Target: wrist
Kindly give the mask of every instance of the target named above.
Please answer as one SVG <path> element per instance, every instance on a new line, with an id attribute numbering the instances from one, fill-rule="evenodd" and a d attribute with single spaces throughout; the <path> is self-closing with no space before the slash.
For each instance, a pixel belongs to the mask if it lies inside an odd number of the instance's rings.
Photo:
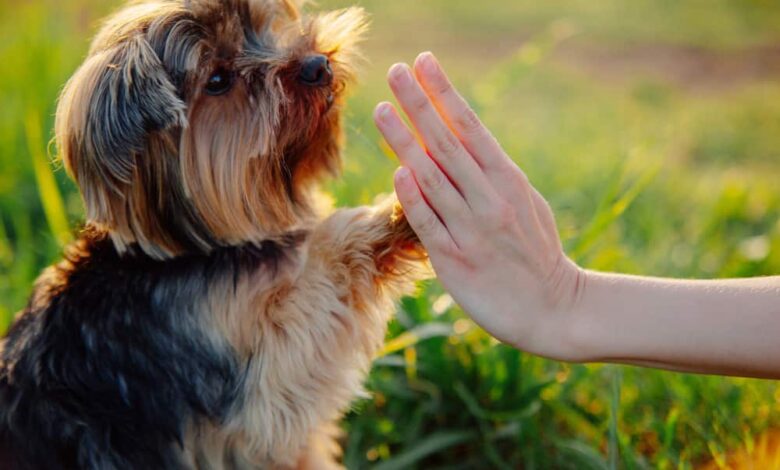
<path id="1" fill-rule="evenodd" d="M 627 307 L 624 291 L 627 285 L 635 285 L 635 278 L 584 269 L 581 273 L 581 288 L 570 312 L 568 320 L 561 330 L 567 354 L 567 361 L 580 363 L 599 362 L 607 360 L 615 354 L 615 345 L 626 339 L 626 324 L 619 324 L 614 320 L 625 317 L 620 313 Z M 624 349 L 616 355 L 629 354 Z"/>
<path id="2" fill-rule="evenodd" d="M 593 309 L 588 307 L 589 297 L 596 291 L 601 280 L 598 272 L 585 269 L 578 267 L 578 279 L 576 291 L 570 304 L 570 308 L 566 310 L 564 315 L 561 315 L 561 322 L 559 326 L 562 354 L 561 360 L 578 363 L 592 362 L 597 355 L 594 350 L 595 339 L 595 333 L 594 329 L 595 321 Z"/>
<path id="3" fill-rule="evenodd" d="M 557 265 L 557 273 L 552 284 L 553 288 L 553 314 L 560 317 L 571 317 L 573 313 L 581 308 L 586 287 L 588 280 L 591 276 L 588 270 L 582 268 L 569 258 L 562 253 L 560 260 Z"/>
<path id="4" fill-rule="evenodd" d="M 582 328 L 580 320 L 584 313 L 583 303 L 590 279 L 595 273 L 582 268 L 563 254 L 549 278 L 547 306 L 535 315 L 534 327 L 528 330 L 532 334 L 524 338 L 523 344 L 515 344 L 516 347 L 537 355 L 556 360 L 571 362 L 583 362 L 586 355 L 582 348 Z"/>

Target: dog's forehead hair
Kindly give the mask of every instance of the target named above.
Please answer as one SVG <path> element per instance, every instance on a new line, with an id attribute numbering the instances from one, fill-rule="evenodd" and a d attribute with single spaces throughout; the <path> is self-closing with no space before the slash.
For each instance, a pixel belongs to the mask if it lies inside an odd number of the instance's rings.
<path id="1" fill-rule="evenodd" d="M 210 44 L 216 58 L 228 58 L 237 55 L 246 45 L 257 52 L 263 50 L 274 49 L 274 45 L 285 35 L 279 34 L 282 30 L 288 31 L 301 31 L 301 16 L 300 11 L 304 0 L 183 0 L 183 7 L 194 21 L 210 33 Z"/>
<path id="2" fill-rule="evenodd" d="M 300 10 L 303 4 L 303 0 L 184 0 L 184 5 L 202 24 L 211 25 L 231 23 L 237 20 L 245 26 L 250 26 L 255 30 L 267 27 L 274 23 L 284 22 L 286 23 L 298 21 L 300 17 Z"/>
<path id="3" fill-rule="evenodd" d="M 130 6 L 108 20 L 92 42 L 90 55 L 115 47 L 136 34 L 148 32 L 150 28 L 157 30 L 160 38 L 164 40 L 169 30 L 181 20 L 191 22 L 196 29 L 186 28 L 189 32 L 204 31 L 211 31 L 220 42 L 222 46 L 232 44 L 234 48 L 240 48 L 248 33 L 263 35 L 292 24 L 300 24 L 301 18 L 300 11 L 305 0 L 138 0 L 130 2 Z"/>

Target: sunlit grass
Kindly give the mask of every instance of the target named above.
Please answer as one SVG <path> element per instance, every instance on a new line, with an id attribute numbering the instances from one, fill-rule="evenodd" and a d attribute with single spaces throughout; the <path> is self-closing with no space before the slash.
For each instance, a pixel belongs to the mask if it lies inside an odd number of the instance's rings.
<path id="1" fill-rule="evenodd" d="M 567 250 L 583 265 L 604 270 L 687 277 L 755 276 L 780 272 L 780 86 L 776 80 L 758 80 L 735 87 L 696 92 L 696 83 L 684 89 L 654 77 L 606 81 L 553 60 L 556 49 L 578 41 L 610 49 L 648 43 L 721 50 L 780 42 L 780 8 L 772 2 L 687 1 L 585 2 L 571 0 L 454 2 L 447 0 L 366 0 L 361 3 L 373 14 L 374 31 L 366 45 L 369 64 L 347 111 L 348 143 L 343 178 L 327 186 L 340 205 L 370 203 L 378 193 L 391 191 L 390 175 L 397 164 L 371 124 L 371 110 L 377 101 L 391 97 L 382 79 L 388 64 L 413 59 L 415 52 L 433 47 L 474 106 L 554 207 Z M 692 468 L 710 462 L 726 464 L 731 456 L 771 456 L 767 430 L 780 427 L 780 391 L 774 382 L 685 375 L 610 366 L 567 365 L 538 359 L 499 344 L 470 322 L 435 282 L 427 282 L 402 304 L 368 383 L 374 397 L 358 402 L 343 426 L 347 429 L 345 460 L 350 468 L 668 468 Z M 82 215 L 79 197 L 61 169 L 52 173 L 47 152 L 57 92 L 80 61 L 98 17 L 114 3 L 82 0 L 67 3 L 50 0 L 15 4 L 0 1 L 0 64 L 0 223 L 0 327 L 25 303 L 32 282 L 42 267 L 54 260 Z M 322 6 L 351 4 L 350 0 L 322 0 Z"/>

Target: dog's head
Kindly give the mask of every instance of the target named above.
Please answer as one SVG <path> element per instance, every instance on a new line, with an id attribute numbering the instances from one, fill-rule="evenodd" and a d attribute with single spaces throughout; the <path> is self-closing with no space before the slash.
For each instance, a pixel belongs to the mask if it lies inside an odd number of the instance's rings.
<path id="1" fill-rule="evenodd" d="M 338 170 L 341 134 L 339 113 L 345 86 L 352 80 L 356 43 L 366 26 L 362 10 L 350 9 L 308 17 L 301 13 L 301 0 L 159 0 L 135 2 L 109 19 L 94 40 L 87 59 L 63 89 L 57 112 L 56 137 L 60 156 L 81 190 L 89 222 L 107 229 L 121 251 L 134 243 L 148 254 L 161 258 L 189 252 L 207 252 L 217 246 L 256 241 L 290 229 L 312 214 L 309 192 L 319 177 Z"/>

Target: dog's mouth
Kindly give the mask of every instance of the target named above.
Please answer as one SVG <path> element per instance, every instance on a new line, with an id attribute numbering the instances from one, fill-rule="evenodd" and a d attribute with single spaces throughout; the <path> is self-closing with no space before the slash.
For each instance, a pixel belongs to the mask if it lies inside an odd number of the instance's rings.
<path id="1" fill-rule="evenodd" d="M 285 155 L 285 163 L 291 172 L 309 154 L 316 154 L 316 151 L 312 152 L 314 146 L 327 146 L 328 136 L 332 134 L 335 116 L 338 110 L 343 84 L 335 83 L 316 89 L 298 86 L 293 101 L 294 105 L 290 108 L 285 120 L 281 123 L 281 128 L 287 130 L 288 136 L 283 154 Z"/>

